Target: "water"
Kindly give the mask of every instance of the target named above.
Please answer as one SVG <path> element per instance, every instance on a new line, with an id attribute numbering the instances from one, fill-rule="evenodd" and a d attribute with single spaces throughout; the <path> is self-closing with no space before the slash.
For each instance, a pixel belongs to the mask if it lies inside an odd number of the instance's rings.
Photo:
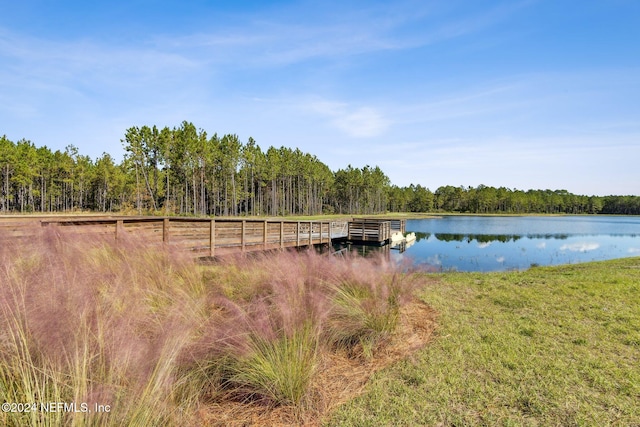
<path id="1" fill-rule="evenodd" d="M 413 220 L 407 220 L 406 232 L 416 232 L 416 242 L 404 251 L 391 250 L 391 256 L 399 261 L 408 260 L 416 266 L 435 271 L 489 271 L 522 270 L 537 265 L 557 265 L 610 259 L 634 256 L 640 256 L 640 216 L 533 216 L 529 217 L 483 216 L 445 216 L 440 218 Z"/>

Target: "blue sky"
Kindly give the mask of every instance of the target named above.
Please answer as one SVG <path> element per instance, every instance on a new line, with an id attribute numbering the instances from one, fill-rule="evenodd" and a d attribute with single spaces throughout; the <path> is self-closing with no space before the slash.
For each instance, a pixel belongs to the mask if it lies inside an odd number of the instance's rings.
<path id="1" fill-rule="evenodd" d="M 185 119 L 212 134 L 236 133 L 245 142 L 251 135 L 264 150 L 270 145 L 296 147 L 315 155 L 334 170 L 348 166 L 379 165 L 396 185 L 421 184 L 433 190 L 442 185 L 467 186 L 487 185 L 523 189 L 566 189 L 577 194 L 640 194 L 640 2 L 636 0 L 416 1 L 192 1 L 158 2 L 146 0 L 112 1 L 82 1 L 26 0 L 2 3 L 0 17 L 0 133 L 15 141 L 24 138 L 56 150 L 72 144 L 94 159 L 106 151 L 120 160 L 124 154 L 120 140 L 130 126 L 154 125 L 176 127 Z"/>

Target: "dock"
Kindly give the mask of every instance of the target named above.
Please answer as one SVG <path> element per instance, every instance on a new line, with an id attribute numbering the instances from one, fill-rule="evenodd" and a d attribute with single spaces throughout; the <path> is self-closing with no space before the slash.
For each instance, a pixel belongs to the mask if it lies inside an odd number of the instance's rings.
<path id="1" fill-rule="evenodd" d="M 359 218 L 353 218 L 348 224 L 346 240 L 353 243 L 360 244 L 368 244 L 383 245 L 390 242 L 394 233 L 400 233 L 404 234 L 406 231 L 406 220 L 402 219 Z"/>
<path id="2" fill-rule="evenodd" d="M 394 220 L 371 218 L 356 218 L 340 221 L 304 221 L 272 219 L 240 218 L 208 218 L 141 216 L 54 216 L 50 217 L 15 219 L 11 221 L 0 221 L 0 239 L 9 237 L 15 240 L 28 240 L 41 228 L 54 228 L 60 234 L 79 236 L 92 236 L 118 241 L 129 238 L 140 239 L 150 244 L 159 244 L 193 253 L 196 257 L 213 257 L 232 253 L 322 245 L 330 245 L 338 241 L 381 246 L 390 243 L 393 233 L 404 232 L 406 220 Z"/>

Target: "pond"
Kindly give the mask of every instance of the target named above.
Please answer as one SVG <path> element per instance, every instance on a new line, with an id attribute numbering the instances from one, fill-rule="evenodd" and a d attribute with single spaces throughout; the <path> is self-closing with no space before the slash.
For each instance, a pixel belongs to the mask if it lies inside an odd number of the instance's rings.
<path id="1" fill-rule="evenodd" d="M 414 266 L 433 271 L 490 271 L 521 270 L 538 265 L 555 265 L 593 261 L 635 256 L 640 256 L 640 217 L 636 216 L 444 216 L 430 219 L 407 220 L 406 232 L 415 232 L 417 239 L 413 245 L 391 251 L 391 257 L 399 261 L 410 261 Z"/>

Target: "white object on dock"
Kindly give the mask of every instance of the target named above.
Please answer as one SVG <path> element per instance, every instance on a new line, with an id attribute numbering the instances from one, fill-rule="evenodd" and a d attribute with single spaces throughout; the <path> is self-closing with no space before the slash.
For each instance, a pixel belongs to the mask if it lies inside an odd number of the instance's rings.
<path id="1" fill-rule="evenodd" d="M 405 239 L 402 233 L 402 232 L 397 231 L 397 232 L 392 233 L 391 237 L 391 241 L 394 242 L 399 242 Z"/>

